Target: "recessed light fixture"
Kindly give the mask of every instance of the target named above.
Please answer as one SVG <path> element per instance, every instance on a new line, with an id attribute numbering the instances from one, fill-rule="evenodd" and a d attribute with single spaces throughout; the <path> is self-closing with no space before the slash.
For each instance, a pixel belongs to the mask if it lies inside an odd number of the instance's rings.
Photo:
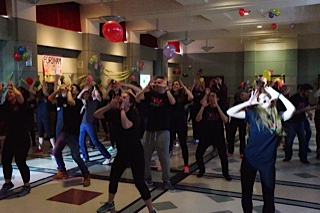
<path id="1" fill-rule="evenodd" d="M 262 26 L 260 25 L 258 25 L 257 28 L 262 28 Z"/>
<path id="2" fill-rule="evenodd" d="M 6 15 L 2 15 L 3 18 L 8 18 L 10 17 Z"/>

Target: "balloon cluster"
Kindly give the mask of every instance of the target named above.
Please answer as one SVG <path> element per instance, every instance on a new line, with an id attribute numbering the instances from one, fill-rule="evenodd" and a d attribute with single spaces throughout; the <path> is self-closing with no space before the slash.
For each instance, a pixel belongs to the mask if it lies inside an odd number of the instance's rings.
<path id="1" fill-rule="evenodd" d="M 198 76 L 202 73 L 202 69 L 200 67 L 196 72 L 196 73 Z"/>
<path id="2" fill-rule="evenodd" d="M 278 8 L 273 8 L 269 10 L 269 18 L 273 18 L 275 16 L 279 16 L 280 14 L 280 9 Z"/>
<path id="3" fill-rule="evenodd" d="M 108 40 L 112 42 L 121 42 L 123 39 L 123 33 L 124 35 L 123 29 L 119 23 L 115 21 L 108 21 L 103 25 L 102 30 L 103 36 Z"/>
<path id="4" fill-rule="evenodd" d="M 271 26 L 271 27 L 274 31 L 277 27 L 276 23 L 272 23 Z"/>
<path id="5" fill-rule="evenodd" d="M 176 49 L 174 45 L 170 44 L 168 44 L 164 47 L 163 52 L 164 57 L 165 55 L 166 60 L 168 60 L 174 57 L 176 53 Z"/>
<path id="6" fill-rule="evenodd" d="M 179 69 L 177 68 L 175 69 L 173 69 L 173 74 L 178 74 L 179 73 Z"/>
<path id="7" fill-rule="evenodd" d="M 239 14 L 242 18 L 244 15 L 248 15 L 251 11 L 249 10 L 245 10 L 244 8 L 240 8 L 239 10 Z"/>
<path id="8" fill-rule="evenodd" d="M 20 46 L 19 46 L 17 50 L 17 51 L 14 52 L 13 57 L 15 61 L 27 61 L 29 58 L 29 54 L 26 49 L 26 47 Z"/>
<path id="9" fill-rule="evenodd" d="M 269 81 L 271 77 L 271 75 L 273 71 L 273 69 L 271 73 L 271 70 L 264 70 L 263 75 L 263 77 Z"/>
<path id="10" fill-rule="evenodd" d="M 92 55 L 90 59 L 89 58 L 89 63 L 88 67 L 94 77 L 93 78 L 90 74 L 87 78 L 87 81 L 85 81 L 89 84 L 92 84 L 93 80 L 95 80 L 95 82 L 97 85 L 101 85 L 101 81 L 102 82 L 100 78 L 101 73 L 104 71 L 104 67 L 101 62 L 98 61 L 98 59 L 97 55 Z"/>

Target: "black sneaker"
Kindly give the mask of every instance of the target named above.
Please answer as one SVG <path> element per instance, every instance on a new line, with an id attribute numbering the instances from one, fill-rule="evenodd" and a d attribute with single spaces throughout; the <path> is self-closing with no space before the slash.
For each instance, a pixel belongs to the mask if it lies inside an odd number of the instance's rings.
<path id="1" fill-rule="evenodd" d="M 145 182 L 147 186 L 153 186 L 153 181 L 150 179 L 145 179 Z"/>
<path id="2" fill-rule="evenodd" d="M 30 193 L 31 189 L 31 187 L 29 186 L 23 186 L 21 190 L 17 195 L 18 197 L 22 197 Z"/>
<path id="3" fill-rule="evenodd" d="M 307 151 L 309 153 L 313 152 L 312 151 L 308 146 Z"/>
<path id="4" fill-rule="evenodd" d="M 197 175 L 198 178 L 204 177 L 202 176 L 206 173 L 204 172 L 199 172 Z"/>
<path id="5" fill-rule="evenodd" d="M 304 164 L 310 164 L 310 162 L 306 159 L 301 159 L 300 162 Z"/>
<path id="6" fill-rule="evenodd" d="M 320 160 L 320 154 L 318 153 L 316 157 L 316 159 Z"/>
<path id="7" fill-rule="evenodd" d="M 11 181 L 10 183 L 7 183 L 3 184 L 3 185 L 0 191 L 0 195 L 3 195 L 7 193 L 10 189 L 14 187 L 14 185 Z"/>
<path id="8" fill-rule="evenodd" d="M 231 177 L 228 173 L 227 175 L 223 175 L 225 179 L 225 180 L 230 181 L 233 179 Z"/>
<path id="9" fill-rule="evenodd" d="M 175 192 L 175 190 L 173 186 L 172 186 L 170 181 L 165 181 L 164 184 L 164 189 L 165 189 L 171 192 Z"/>
<path id="10" fill-rule="evenodd" d="M 290 158 L 284 158 L 283 161 L 286 162 L 290 161 L 292 159 Z"/>

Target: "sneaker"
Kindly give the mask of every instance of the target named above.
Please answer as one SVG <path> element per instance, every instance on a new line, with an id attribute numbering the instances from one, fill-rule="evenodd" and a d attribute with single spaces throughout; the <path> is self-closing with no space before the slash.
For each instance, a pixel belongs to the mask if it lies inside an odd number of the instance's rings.
<path id="1" fill-rule="evenodd" d="M 103 213 L 107 212 L 111 210 L 114 210 L 115 209 L 115 205 L 113 201 L 112 204 L 111 204 L 107 202 L 105 202 L 97 211 L 97 213 Z"/>
<path id="2" fill-rule="evenodd" d="M 18 197 L 22 197 L 30 193 L 31 189 L 31 187 L 29 186 L 23 186 L 21 190 L 17 195 Z"/>
<path id="3" fill-rule="evenodd" d="M 154 209 L 149 213 L 156 213 L 156 210 Z"/>
<path id="4" fill-rule="evenodd" d="M 102 162 L 102 165 L 109 165 L 110 164 L 110 160 L 112 159 L 107 159 L 109 158 L 105 159 L 106 160 Z"/>
<path id="5" fill-rule="evenodd" d="M 311 153 L 312 152 L 310 148 L 308 146 L 307 151 L 309 153 Z"/>
<path id="6" fill-rule="evenodd" d="M 150 179 L 145 179 L 145 182 L 147 186 L 153 186 L 153 181 Z"/>
<path id="7" fill-rule="evenodd" d="M 35 154 L 43 152 L 42 149 L 37 148 L 34 152 Z"/>
<path id="8" fill-rule="evenodd" d="M 225 180 L 230 181 L 233 179 L 231 177 L 228 173 L 227 175 L 223 175 L 225 179 Z"/>
<path id="9" fill-rule="evenodd" d="M 165 189 L 171 192 L 175 192 L 175 190 L 173 186 L 172 186 L 170 181 L 165 181 L 164 184 L 164 189 Z"/>
<path id="10" fill-rule="evenodd" d="M 199 143 L 199 139 L 194 139 L 194 141 L 193 139 L 194 143 Z"/>
<path id="11" fill-rule="evenodd" d="M 300 162 L 304 164 L 310 164 L 310 162 L 306 159 L 301 159 Z"/>
<path id="12" fill-rule="evenodd" d="M 290 158 L 284 158 L 283 161 L 286 162 L 290 161 L 292 159 Z"/>
<path id="13" fill-rule="evenodd" d="M 189 167 L 190 166 L 184 166 L 184 171 L 182 171 L 186 174 L 188 174 L 190 172 Z"/>
<path id="14" fill-rule="evenodd" d="M 204 176 L 205 172 L 198 171 L 200 172 L 197 174 L 198 179 L 199 178 L 200 178 Z"/>
<path id="15" fill-rule="evenodd" d="M 234 154 L 228 152 L 226 153 L 227 157 L 229 157 L 233 155 Z"/>
<path id="16" fill-rule="evenodd" d="M 0 191 L 0 195 L 3 195 L 7 193 L 5 192 L 8 192 L 12 187 L 13 189 L 14 185 L 11 181 L 10 183 L 7 183 L 3 184 L 3 185 Z"/>

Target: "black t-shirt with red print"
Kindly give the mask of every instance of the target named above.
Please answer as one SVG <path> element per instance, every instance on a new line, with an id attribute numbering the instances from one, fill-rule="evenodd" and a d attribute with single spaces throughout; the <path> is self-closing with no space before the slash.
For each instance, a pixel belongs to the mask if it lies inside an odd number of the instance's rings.
<path id="1" fill-rule="evenodd" d="M 170 128 L 170 103 L 168 97 L 166 93 L 162 94 L 152 91 L 144 93 L 145 99 L 141 102 L 146 105 L 145 106 L 147 111 L 147 115 L 146 130 L 149 131 L 154 131 L 169 130 Z"/>
<path id="2" fill-rule="evenodd" d="M 290 99 L 291 103 L 295 106 L 296 110 L 299 110 L 304 108 L 308 106 L 309 106 L 309 102 L 308 98 L 303 97 L 302 98 L 298 92 L 297 94 L 293 95 Z M 290 120 L 288 121 L 293 122 L 298 122 L 302 121 L 306 119 L 306 113 L 304 112 L 298 114 L 294 114 Z"/>

